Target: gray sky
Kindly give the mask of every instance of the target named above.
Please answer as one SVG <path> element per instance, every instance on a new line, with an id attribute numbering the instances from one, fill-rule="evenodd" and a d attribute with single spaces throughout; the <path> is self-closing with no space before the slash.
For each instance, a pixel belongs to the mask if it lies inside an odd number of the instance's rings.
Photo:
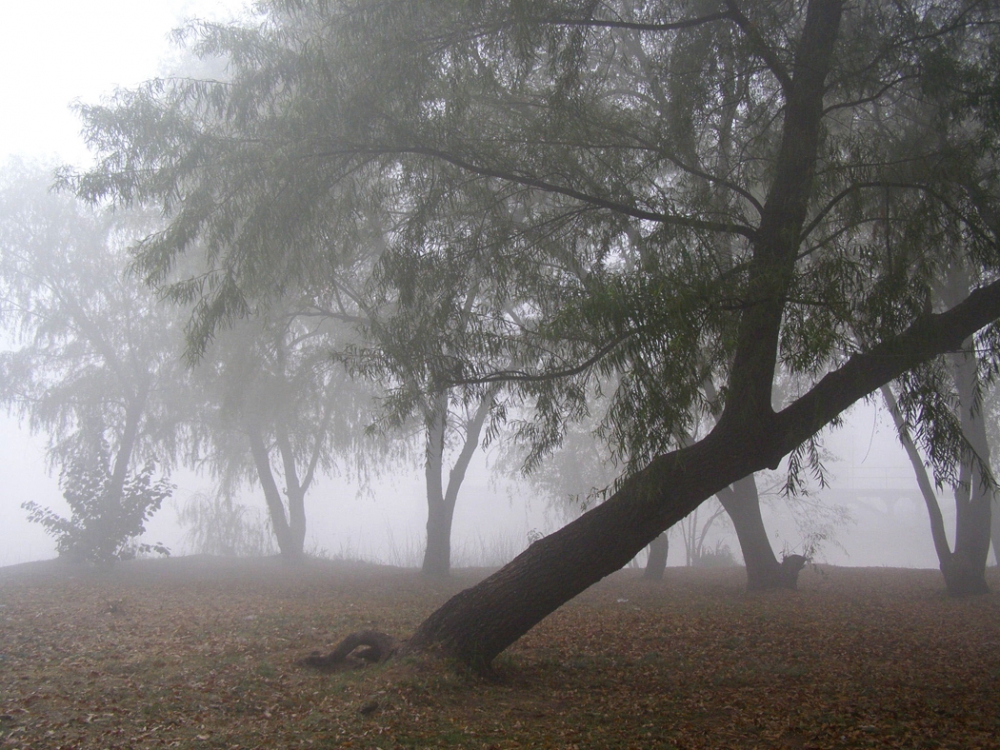
<path id="1" fill-rule="evenodd" d="M 35 0 L 6 4 L 0 29 L 0 92 L 4 115 L 0 120 L 0 164 L 16 154 L 81 165 L 89 160 L 71 106 L 72 101 L 95 102 L 118 87 L 131 87 L 160 73 L 173 55 L 168 33 L 187 17 L 230 19 L 246 5 L 242 0 L 165 0 L 143 4 L 129 0 Z M 356 496 L 354 487 L 331 479 L 308 497 L 312 547 L 334 554 L 351 550 L 369 557 L 412 554 L 420 542 L 426 509 L 418 476 L 405 477 L 378 490 L 379 500 Z M 43 437 L 29 438 L 13 421 L 0 416 L 0 443 L 4 451 L 0 466 L 0 566 L 53 556 L 53 544 L 40 528 L 27 523 L 19 504 L 28 498 L 57 508 L 61 501 L 56 480 L 44 474 Z M 516 546 L 529 528 L 550 529 L 557 522 L 535 504 L 526 504 L 516 490 L 496 492 L 487 485 L 482 463 L 460 498 L 455 523 L 456 547 L 499 544 L 504 536 Z M 842 564 L 935 565 L 923 507 L 864 508 L 877 518 L 900 512 L 914 540 L 898 548 L 874 543 L 850 528 L 839 532 L 845 550 L 827 548 L 828 560 Z M 908 467 L 887 420 L 868 408 L 856 411 L 850 428 L 831 438 L 830 445 L 844 462 L 832 467 L 834 475 L 844 476 L 860 466 L 890 471 Z M 773 530 L 776 551 L 795 546 L 795 529 L 781 520 L 781 504 L 765 510 Z M 167 506 L 153 524 L 151 536 L 176 546 L 178 540 L 173 509 Z M 198 489 L 197 477 L 179 478 L 179 499 Z M 671 551 L 671 564 L 678 564 L 684 555 L 676 542 Z"/>
<path id="2" fill-rule="evenodd" d="M 160 0 L 148 4 L 127 0 L 36 0 L 29 2 L 5 2 L 0 34 L 0 100 L 5 115 L 0 119 L 0 159 L 17 153 L 57 157 L 62 161 L 79 163 L 87 158 L 76 119 L 69 107 L 72 101 L 96 102 L 119 86 L 128 87 L 155 76 L 172 51 L 168 37 L 171 30 L 188 17 L 227 19 L 247 4 L 241 0 Z"/>

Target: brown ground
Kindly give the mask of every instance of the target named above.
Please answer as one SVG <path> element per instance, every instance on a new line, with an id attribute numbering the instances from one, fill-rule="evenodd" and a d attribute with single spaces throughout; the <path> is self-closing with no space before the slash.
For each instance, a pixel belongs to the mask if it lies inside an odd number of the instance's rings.
<path id="1" fill-rule="evenodd" d="M 936 571 L 833 568 L 803 571 L 801 592 L 751 596 L 742 592 L 742 570 L 669 569 L 663 584 L 645 584 L 634 570 L 614 575 L 552 616 L 500 658 L 498 678 L 486 680 L 431 660 L 408 658 L 360 672 L 318 674 L 295 662 L 311 650 L 327 650 L 346 632 L 373 627 L 403 636 L 444 599 L 476 578 L 465 571 L 446 584 L 427 583 L 414 571 L 317 561 L 302 569 L 286 569 L 274 560 L 177 559 L 126 563 L 109 572 L 68 568 L 56 562 L 0 568 L 0 748 L 383 748 L 406 747 L 757 748 L 1000 748 L 1000 595 L 957 601 L 944 598 Z M 1000 577 L 993 569 L 990 584 L 1000 591 Z"/>

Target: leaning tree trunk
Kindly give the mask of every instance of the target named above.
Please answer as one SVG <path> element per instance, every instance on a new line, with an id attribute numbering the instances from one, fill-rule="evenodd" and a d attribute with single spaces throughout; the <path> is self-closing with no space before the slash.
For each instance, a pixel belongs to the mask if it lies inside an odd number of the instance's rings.
<path id="1" fill-rule="evenodd" d="M 709 497 L 755 471 L 778 466 L 782 458 L 858 400 L 917 364 L 959 346 L 962 340 L 1000 315 L 1000 281 L 985 287 L 946 313 L 918 317 L 910 328 L 849 359 L 780 413 L 772 412 L 771 397 L 780 328 L 806 214 L 818 148 L 826 76 L 843 5 L 836 0 L 812 0 L 794 61 L 795 78 L 788 81 L 782 141 L 773 170 L 774 180 L 751 244 L 752 255 L 743 297 L 756 301 L 743 310 L 728 384 L 726 407 L 713 432 L 695 444 L 656 458 L 630 479 L 607 501 L 546 538 L 538 541 L 498 572 L 449 600 L 420 625 L 406 647 L 413 649 L 438 648 L 467 663 L 485 665 L 547 615 L 603 577 L 619 569 L 660 534 Z"/>
<path id="2" fill-rule="evenodd" d="M 663 532 L 652 541 L 649 545 L 649 552 L 646 565 L 643 574 L 643 579 L 648 580 L 661 581 L 664 576 L 667 560 L 669 548 L 669 541 L 667 532 Z"/>
<path id="3" fill-rule="evenodd" d="M 549 614 L 596 582 L 624 566 L 652 540 L 717 492 L 755 471 L 777 467 L 782 458 L 856 402 L 918 364 L 958 347 L 966 336 L 1000 317 L 1000 280 L 972 293 L 964 302 L 944 313 L 920 317 L 909 329 L 863 353 L 854 354 L 841 368 L 826 375 L 809 392 L 778 413 L 758 415 L 758 420 L 722 420 L 708 436 L 693 445 L 656 458 L 630 479 L 608 500 L 556 532 L 536 542 L 501 570 L 447 601 L 420 625 L 405 647 L 407 651 L 438 649 L 464 662 L 484 666 Z"/>
<path id="4" fill-rule="evenodd" d="M 818 150 L 827 72 L 843 9 L 841 0 L 810 0 L 793 67 L 795 77 L 782 79 L 786 94 L 782 140 L 772 168 L 773 180 L 759 227 L 753 231 L 743 299 L 753 301 L 743 308 L 729 375 L 725 410 L 714 429 L 699 442 L 656 458 L 634 475 L 608 500 L 551 535 L 536 542 L 501 570 L 448 600 L 419 626 L 403 650 L 439 650 L 468 664 L 484 666 L 546 616 L 602 578 L 618 570 L 663 532 L 708 498 L 755 471 L 779 466 L 780 460 L 857 401 L 904 372 L 937 355 L 957 349 L 965 338 L 1000 316 L 1000 280 L 982 288 L 945 313 L 920 315 L 907 329 L 852 357 L 778 414 L 771 409 L 771 395 L 782 318 L 800 246 Z"/>

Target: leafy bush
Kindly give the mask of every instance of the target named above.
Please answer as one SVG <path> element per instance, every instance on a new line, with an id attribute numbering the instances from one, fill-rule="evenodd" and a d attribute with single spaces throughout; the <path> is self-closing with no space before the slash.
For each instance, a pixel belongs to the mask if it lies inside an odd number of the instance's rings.
<path id="1" fill-rule="evenodd" d="M 66 518 L 33 502 L 24 502 L 21 507 L 28 511 L 29 521 L 41 524 L 47 533 L 56 538 L 58 555 L 78 562 L 110 563 L 119 560 L 131 559 L 141 554 L 169 555 L 169 550 L 160 543 L 151 544 L 138 542 L 138 538 L 144 533 L 146 521 L 161 507 L 163 501 L 171 495 L 174 487 L 164 479 L 152 481 L 154 466 L 148 465 L 132 477 L 126 477 L 117 500 L 106 458 L 106 450 L 99 450 L 97 455 L 87 459 L 72 458 L 60 476 L 60 487 L 71 511 L 70 517 Z"/>

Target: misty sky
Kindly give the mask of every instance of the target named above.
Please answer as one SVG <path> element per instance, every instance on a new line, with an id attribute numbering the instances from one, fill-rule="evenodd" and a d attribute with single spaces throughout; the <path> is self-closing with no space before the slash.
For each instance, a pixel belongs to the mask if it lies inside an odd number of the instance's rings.
<path id="1" fill-rule="evenodd" d="M 161 0 L 155 3 L 138 3 L 133 0 L 36 1 L 6 4 L 0 31 L 0 94 L 4 115 L 0 120 L 0 161 L 16 154 L 53 161 L 85 164 L 88 158 L 70 102 L 96 102 L 119 86 L 132 86 L 163 71 L 173 55 L 168 33 L 188 17 L 227 19 L 245 5 L 239 0 Z M 310 530 L 308 548 L 383 558 L 416 554 L 412 548 L 419 545 L 426 512 L 418 472 L 359 496 L 349 482 L 330 480 L 307 497 Z M 0 566 L 54 556 L 54 543 L 38 527 L 27 524 L 19 504 L 27 499 L 59 508 L 58 482 L 45 474 L 42 437 L 28 438 L 15 422 L 0 416 L 0 489 Z M 936 566 L 923 506 L 861 507 L 858 526 L 839 531 L 842 550 L 830 545 L 825 552 L 827 560 L 841 564 Z M 489 544 L 491 539 L 505 536 L 518 543 L 529 529 L 551 530 L 558 521 L 541 506 L 522 502 L 527 490 L 489 486 L 482 461 L 459 500 L 455 523 L 456 546 Z M 883 475 L 903 482 L 907 465 L 886 418 L 869 409 L 858 409 L 848 429 L 831 438 L 830 447 L 844 461 L 829 466 L 836 477 Z M 787 521 L 781 522 L 781 501 L 775 501 L 766 511 L 776 552 L 795 551 L 796 531 Z M 891 548 L 883 534 L 876 543 L 865 530 L 868 517 L 882 519 L 892 516 L 911 539 Z M 177 546 L 174 508 L 167 505 L 153 524 L 151 536 Z M 205 484 L 195 476 L 178 476 L 178 502 Z M 670 564 L 681 564 L 683 553 L 676 541 L 671 547 Z"/>
<path id="2" fill-rule="evenodd" d="M 0 158 L 16 153 L 57 157 L 62 161 L 80 162 L 88 156 L 78 135 L 79 125 L 68 105 L 75 100 L 95 102 L 118 86 L 132 86 L 159 73 L 172 51 L 168 34 L 187 17 L 227 19 L 246 4 L 240 0 L 160 0 L 151 4 L 128 0 L 35 0 L 31 2 L 5 3 L 0 31 L 0 99 L 5 114 L 0 120 Z"/>

